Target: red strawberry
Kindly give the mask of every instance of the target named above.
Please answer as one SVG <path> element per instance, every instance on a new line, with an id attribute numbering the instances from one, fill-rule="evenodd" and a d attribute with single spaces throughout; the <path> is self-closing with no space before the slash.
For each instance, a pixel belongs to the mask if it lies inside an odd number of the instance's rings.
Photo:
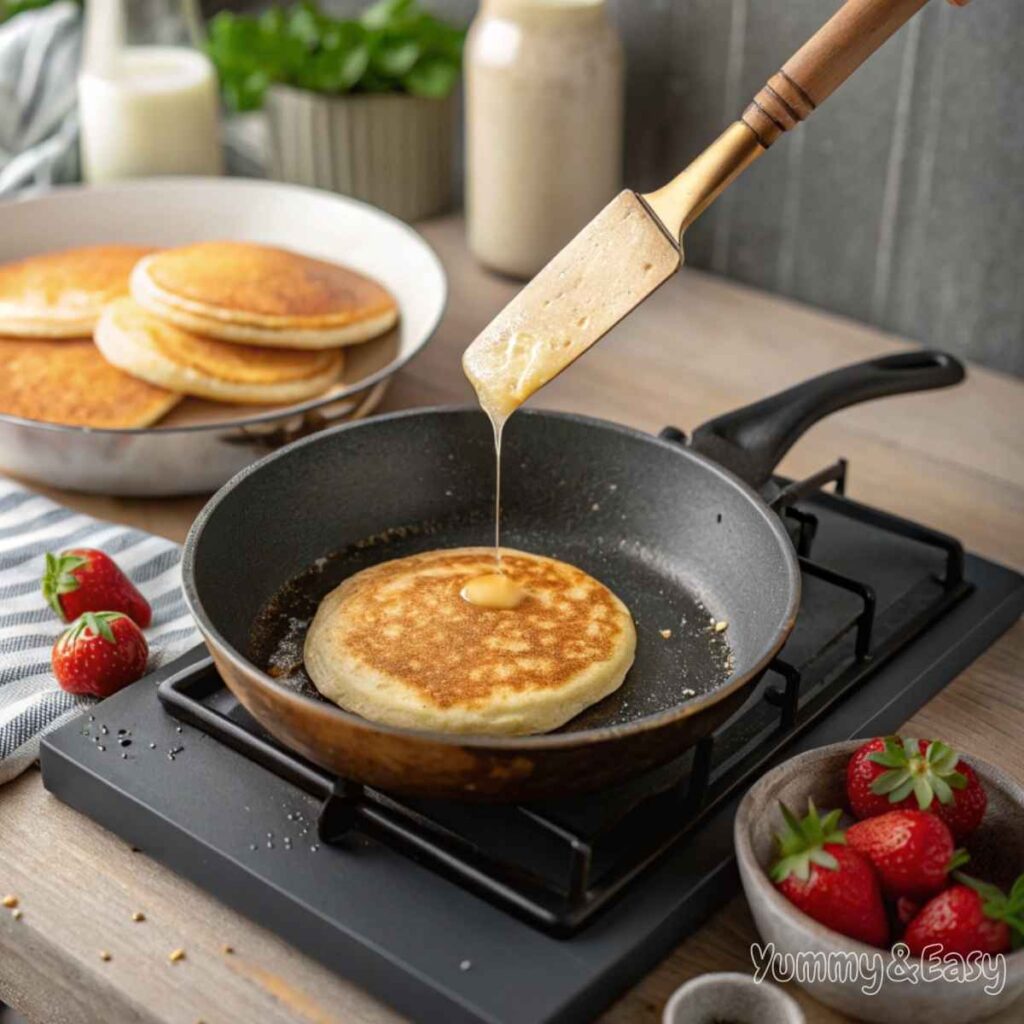
<path id="1" fill-rule="evenodd" d="M 138 679 L 144 674 L 148 657 L 148 645 L 138 626 L 122 612 L 103 611 L 85 613 L 63 632 L 55 643 L 51 657 L 53 671 L 60 686 L 68 692 L 106 697 Z"/>
<path id="2" fill-rule="evenodd" d="M 973 770 L 947 745 L 938 741 L 921 740 L 917 742 L 896 737 L 872 740 L 860 747 L 848 762 L 846 776 L 847 795 L 853 812 L 859 819 L 869 818 L 897 808 L 930 810 L 944 820 L 957 840 L 963 840 L 979 826 L 986 808 L 987 797 Z"/>
<path id="3" fill-rule="evenodd" d="M 846 831 L 847 844 L 870 861 L 878 874 L 883 893 L 890 898 L 908 897 L 913 900 L 923 900 L 942 889 L 947 881 L 948 872 L 966 862 L 966 853 L 959 851 L 954 858 L 954 842 L 948 827 L 935 815 L 917 810 L 901 810 L 897 809 L 856 823 Z"/>
<path id="4" fill-rule="evenodd" d="M 856 851 L 847 847 L 844 833 L 836 827 L 841 813 L 836 809 L 821 819 L 812 801 L 806 818 L 799 822 L 785 805 L 780 805 L 787 827 L 778 835 L 779 857 L 771 869 L 771 878 L 781 893 L 802 911 L 821 923 L 850 937 L 877 946 L 887 945 L 889 929 L 877 879 L 869 861 Z"/>
<path id="5" fill-rule="evenodd" d="M 147 601 L 112 559 L 99 549 L 75 548 L 55 554 L 47 553 L 45 570 L 42 580 L 42 591 L 45 599 L 63 622 L 73 621 L 85 612 L 109 610 L 120 611 L 142 628 L 148 627 L 153 615 Z"/>
<path id="6" fill-rule="evenodd" d="M 1024 938 L 1024 874 L 1017 879 L 1008 897 L 995 886 L 958 873 L 956 877 L 961 883 L 943 891 L 928 902 L 908 926 L 904 939 L 912 955 L 919 956 L 926 951 L 967 957 L 971 953 L 999 954 L 1019 946 Z"/>
<path id="7" fill-rule="evenodd" d="M 908 925 L 919 912 L 921 908 L 921 904 L 905 897 L 899 897 L 895 904 L 895 917 L 898 924 L 902 926 L 902 930 Z"/>

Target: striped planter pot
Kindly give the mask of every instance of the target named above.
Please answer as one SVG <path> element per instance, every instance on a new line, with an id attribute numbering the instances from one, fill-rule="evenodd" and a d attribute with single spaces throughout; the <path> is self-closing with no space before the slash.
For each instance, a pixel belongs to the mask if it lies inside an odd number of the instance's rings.
<path id="1" fill-rule="evenodd" d="M 446 210 L 452 199 L 452 167 L 455 132 L 455 99 L 432 100 L 401 94 L 360 94 L 328 96 L 277 84 L 267 92 L 266 103 L 270 134 L 270 172 L 276 180 L 327 189 L 371 203 L 407 221 L 417 220 Z"/>

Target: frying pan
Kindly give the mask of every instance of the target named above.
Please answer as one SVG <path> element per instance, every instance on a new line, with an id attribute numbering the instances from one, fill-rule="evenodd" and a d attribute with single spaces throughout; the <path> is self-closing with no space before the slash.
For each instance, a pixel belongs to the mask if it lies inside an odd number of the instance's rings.
<path id="1" fill-rule="evenodd" d="M 494 454 L 490 426 L 480 411 L 464 408 L 417 410 L 350 424 L 298 441 L 241 472 L 211 499 L 189 533 L 182 566 L 186 597 L 226 684 L 260 724 L 282 743 L 343 778 L 398 792 L 458 799 L 525 801 L 606 787 L 670 760 L 719 726 L 744 702 L 791 630 L 799 607 L 801 579 L 796 555 L 783 523 L 766 501 L 774 467 L 798 437 L 823 415 L 868 399 L 956 384 L 965 376 L 961 363 L 944 353 L 921 351 L 889 356 L 842 368 L 702 425 L 687 443 L 576 415 L 523 410 L 508 423 L 503 458 L 503 543 L 575 563 L 607 584 L 631 609 L 639 632 L 636 660 L 622 688 L 552 734 L 522 737 L 456 736 L 377 725 L 326 702 L 297 675 L 275 679 L 264 670 L 275 629 L 299 652 L 302 630 L 320 598 L 346 576 L 370 564 L 432 548 L 488 543 L 493 529 Z M 729 623 L 725 633 L 714 633 L 711 618 Z"/>

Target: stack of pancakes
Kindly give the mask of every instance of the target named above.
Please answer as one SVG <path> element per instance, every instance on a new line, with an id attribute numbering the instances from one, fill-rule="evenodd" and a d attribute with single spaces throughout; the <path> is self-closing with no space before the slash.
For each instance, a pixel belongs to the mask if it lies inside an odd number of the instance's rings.
<path id="1" fill-rule="evenodd" d="M 290 403 L 316 396 L 337 383 L 344 366 L 342 347 L 370 340 L 392 327 L 398 318 L 395 300 L 381 285 L 347 268 L 281 249 L 243 242 L 207 242 L 162 251 L 131 245 L 96 246 L 48 254 L 0 266 L 0 412 L 45 421 L 104 428 L 151 426 L 187 395 L 228 403 Z"/>

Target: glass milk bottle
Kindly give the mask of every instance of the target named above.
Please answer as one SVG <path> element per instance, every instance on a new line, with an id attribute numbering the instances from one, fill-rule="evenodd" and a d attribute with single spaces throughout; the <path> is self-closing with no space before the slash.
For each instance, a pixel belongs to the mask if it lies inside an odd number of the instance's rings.
<path id="1" fill-rule="evenodd" d="M 466 91 L 467 217 L 470 250 L 486 266 L 514 276 L 531 277 L 619 191 L 621 179 L 623 103 L 623 52 L 603 0 L 484 0 L 471 27 L 466 47 Z"/>
<path id="2" fill-rule="evenodd" d="M 202 35 L 195 0 L 91 0 L 85 5 L 86 21 L 82 63 L 78 84 L 83 178 L 89 182 L 165 174 L 220 174 L 223 169 L 219 127 L 219 101 L 215 70 L 207 56 L 195 47 Z"/>

